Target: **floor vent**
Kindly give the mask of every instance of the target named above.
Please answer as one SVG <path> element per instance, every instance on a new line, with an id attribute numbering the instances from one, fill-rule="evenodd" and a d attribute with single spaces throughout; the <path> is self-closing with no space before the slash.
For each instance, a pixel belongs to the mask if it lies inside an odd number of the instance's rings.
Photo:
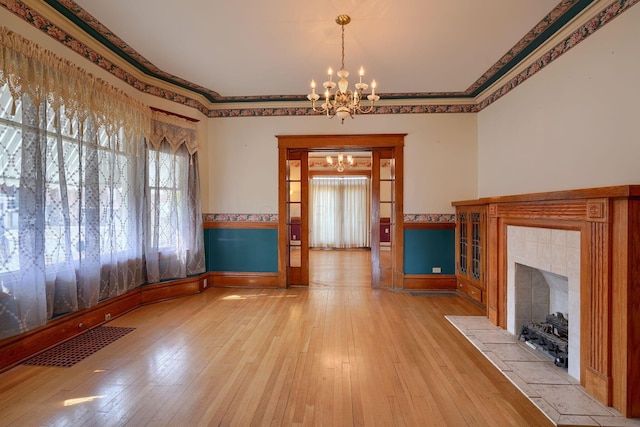
<path id="1" fill-rule="evenodd" d="M 413 296 L 418 296 L 439 297 L 453 297 L 458 295 L 455 292 L 451 291 L 442 291 L 434 290 L 432 291 L 413 291 L 409 293 Z"/>
<path id="2" fill-rule="evenodd" d="M 23 362 L 24 365 L 56 367 L 70 367 L 129 333 L 133 331 L 135 328 L 126 327 L 100 326 L 62 343 L 39 354 Z"/>

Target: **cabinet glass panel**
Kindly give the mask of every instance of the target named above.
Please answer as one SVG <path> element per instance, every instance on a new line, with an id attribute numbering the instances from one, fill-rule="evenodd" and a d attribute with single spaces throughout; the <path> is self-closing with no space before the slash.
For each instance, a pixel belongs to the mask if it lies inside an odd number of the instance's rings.
<path id="1" fill-rule="evenodd" d="M 472 228 L 471 233 L 471 238 L 472 250 L 471 259 L 472 263 L 471 268 L 471 274 L 474 279 L 480 280 L 481 276 L 481 213 L 471 213 L 471 224 Z"/>
<path id="2" fill-rule="evenodd" d="M 468 248 L 467 223 L 467 213 L 462 211 L 459 215 L 459 269 L 461 273 L 466 274 L 467 272 L 467 252 Z"/>

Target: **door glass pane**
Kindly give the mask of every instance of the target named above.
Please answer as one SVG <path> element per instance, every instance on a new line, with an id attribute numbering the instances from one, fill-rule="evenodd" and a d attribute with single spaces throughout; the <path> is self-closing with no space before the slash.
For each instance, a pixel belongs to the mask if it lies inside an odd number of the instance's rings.
<path id="1" fill-rule="evenodd" d="M 290 203 L 289 206 L 289 221 L 287 222 L 291 223 L 293 219 L 294 220 L 299 220 L 301 215 L 301 203 L 297 202 L 299 203 Z"/>
<path id="2" fill-rule="evenodd" d="M 393 176 L 393 160 L 382 156 L 380 163 L 380 251 L 381 285 L 389 285 L 391 278 L 392 256 L 392 237 L 394 222 L 394 196 L 393 189 L 394 185 Z"/>
<path id="3" fill-rule="evenodd" d="M 290 182 L 289 185 L 289 201 L 292 202 L 301 202 L 301 183 L 299 182 Z"/>
<path id="4" fill-rule="evenodd" d="M 386 181 L 381 181 L 380 184 L 380 201 L 383 202 L 392 202 L 393 200 L 392 186 L 393 182 L 388 180 Z"/>
<path id="5" fill-rule="evenodd" d="M 381 159 L 380 176 L 381 180 L 389 180 L 393 178 L 392 171 L 393 159 L 383 159 L 385 158 Z"/>
<path id="6" fill-rule="evenodd" d="M 300 181 L 301 177 L 301 164 L 300 160 L 290 160 L 288 161 L 289 171 L 289 175 L 288 180 L 291 181 Z"/>
<path id="7" fill-rule="evenodd" d="M 289 267 L 301 267 L 301 174 L 301 160 L 289 160 L 287 163 L 288 170 L 287 183 L 287 230 L 289 242 Z"/>

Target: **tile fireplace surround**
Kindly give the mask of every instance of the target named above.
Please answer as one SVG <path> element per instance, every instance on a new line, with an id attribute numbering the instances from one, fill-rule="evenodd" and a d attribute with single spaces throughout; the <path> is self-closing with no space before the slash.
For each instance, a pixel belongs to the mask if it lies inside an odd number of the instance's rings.
<path id="1" fill-rule="evenodd" d="M 508 226 L 507 234 L 507 330 L 514 335 L 519 335 L 523 322 L 533 320 L 544 321 L 547 314 L 555 314 L 555 310 L 551 310 L 550 291 L 549 283 L 541 271 L 548 275 L 555 274 L 566 279 L 566 300 L 562 312 L 569 317 L 568 344 L 569 374 L 574 378 L 580 381 L 580 322 L 571 320 L 580 320 L 580 233 L 576 231 L 530 227 L 522 227 Z M 532 271 L 527 277 L 526 270 L 536 270 L 539 276 L 546 286 L 546 294 L 530 291 L 534 283 Z M 519 300 L 516 290 L 517 276 L 520 280 L 520 289 L 528 287 L 524 300 Z M 534 294 L 540 297 L 546 296 L 547 300 L 537 308 Z M 517 308 L 528 311 L 527 315 L 519 319 Z"/>
<path id="2" fill-rule="evenodd" d="M 457 206 L 486 204 L 488 213 L 487 224 L 486 254 L 487 318 L 493 324 L 507 330 L 508 282 L 508 226 L 575 231 L 579 232 L 579 268 L 580 383 L 589 394 L 605 405 L 613 407 L 625 417 L 640 417 L 640 320 L 640 184 L 488 198 L 452 203 Z"/>

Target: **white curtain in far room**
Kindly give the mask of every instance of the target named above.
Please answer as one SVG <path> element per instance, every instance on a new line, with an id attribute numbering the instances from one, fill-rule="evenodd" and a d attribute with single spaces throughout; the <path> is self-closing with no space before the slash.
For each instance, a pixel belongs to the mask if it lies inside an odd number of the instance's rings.
<path id="1" fill-rule="evenodd" d="M 310 179 L 310 200 L 309 207 L 310 237 L 310 248 L 361 248 L 370 247 L 370 215 L 371 183 L 369 177 L 359 176 L 328 177 L 318 176 Z"/>

